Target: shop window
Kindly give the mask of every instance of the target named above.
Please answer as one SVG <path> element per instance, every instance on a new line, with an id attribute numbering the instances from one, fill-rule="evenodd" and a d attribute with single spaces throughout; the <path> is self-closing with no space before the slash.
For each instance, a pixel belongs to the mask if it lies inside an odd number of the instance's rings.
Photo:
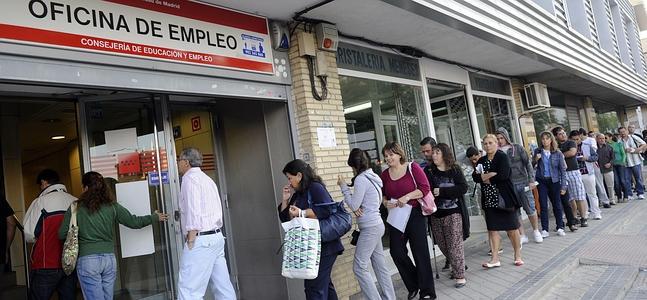
<path id="1" fill-rule="evenodd" d="M 620 126 L 620 123 L 618 119 L 617 112 L 613 111 L 610 112 L 598 114 L 596 113 L 598 124 L 599 132 L 605 133 L 608 132 L 616 132 L 618 127 Z"/>
<path id="2" fill-rule="evenodd" d="M 516 139 L 514 123 L 510 101 L 509 100 L 482 96 L 474 96 L 474 100 L 479 131 L 483 137 L 487 133 L 495 133 L 498 128 L 504 128 L 508 131 L 513 142 L 517 143 Z"/>
<path id="3" fill-rule="evenodd" d="M 349 143 L 351 148 L 360 148 L 368 151 L 372 159 L 377 162 L 382 162 L 381 148 L 388 142 L 397 141 L 402 145 L 409 159 L 422 159 L 419 150 L 419 141 L 427 134 L 426 119 L 422 105 L 421 88 L 415 86 L 347 76 L 340 76 L 340 82 Z"/>
<path id="4" fill-rule="evenodd" d="M 572 129 L 568 117 L 567 112 L 565 108 L 557 107 L 553 107 L 549 109 L 544 111 L 538 112 L 532 114 L 532 118 L 534 122 L 534 126 L 537 139 L 540 140 L 540 134 L 545 131 L 548 131 L 557 126 L 560 126 L 564 128 L 567 133 Z"/>

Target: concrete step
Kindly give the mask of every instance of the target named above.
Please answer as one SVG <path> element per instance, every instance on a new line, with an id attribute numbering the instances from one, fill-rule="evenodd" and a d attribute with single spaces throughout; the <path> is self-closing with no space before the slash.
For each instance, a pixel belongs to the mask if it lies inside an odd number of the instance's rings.
<path id="1" fill-rule="evenodd" d="M 638 273 L 638 274 L 631 287 L 627 292 L 624 299 L 630 300 L 647 299 L 647 268 L 641 268 Z"/>
<path id="2" fill-rule="evenodd" d="M 533 299 L 624 299 L 626 294 L 630 289 L 638 273 L 638 268 L 625 265 L 614 265 L 603 262 L 581 259 L 576 264 L 567 271 L 561 273 L 549 282 L 538 289 L 535 294 L 527 297 Z"/>

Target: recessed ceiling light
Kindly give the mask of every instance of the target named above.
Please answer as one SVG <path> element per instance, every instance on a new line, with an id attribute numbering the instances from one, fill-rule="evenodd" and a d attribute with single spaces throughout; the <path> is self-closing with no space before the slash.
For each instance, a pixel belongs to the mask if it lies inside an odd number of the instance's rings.
<path id="1" fill-rule="evenodd" d="M 51 139 L 54 140 L 59 140 L 67 138 L 63 135 L 55 135 L 57 136 L 52 136 Z"/>

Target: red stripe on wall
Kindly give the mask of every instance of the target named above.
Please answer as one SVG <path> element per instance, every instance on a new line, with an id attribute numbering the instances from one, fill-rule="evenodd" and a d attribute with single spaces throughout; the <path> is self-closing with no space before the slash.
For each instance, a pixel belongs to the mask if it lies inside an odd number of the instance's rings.
<path id="1" fill-rule="evenodd" d="M 179 4 L 179 8 L 152 3 L 140 0 L 105 0 L 103 1 L 134 7 L 145 9 L 187 18 L 226 26 L 264 34 L 268 34 L 267 22 L 265 18 L 214 6 L 191 1 L 181 0 L 172 0 L 166 1 Z"/>
<path id="2" fill-rule="evenodd" d="M 47 30 L 4 24 L 0 24 L 0 38 L 23 41 L 78 48 L 94 50 L 111 53 L 118 53 L 142 57 L 149 57 L 162 59 L 172 61 L 233 68 L 268 73 L 273 73 L 273 65 L 269 63 L 260 62 L 229 57 L 225 56 L 195 52 L 186 51 L 160 47 L 114 40 Z M 82 43 L 84 38 L 103 43 L 104 47 L 98 46 L 93 42 L 91 45 Z M 149 53 L 134 51 L 133 47 L 147 48 L 151 50 Z M 169 55 L 163 55 L 155 54 L 162 52 L 171 52 L 179 55 L 176 57 Z"/>

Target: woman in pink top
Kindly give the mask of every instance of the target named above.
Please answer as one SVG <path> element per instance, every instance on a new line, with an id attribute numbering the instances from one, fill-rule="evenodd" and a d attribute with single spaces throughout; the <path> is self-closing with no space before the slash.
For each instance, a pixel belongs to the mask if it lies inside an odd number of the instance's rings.
<path id="1" fill-rule="evenodd" d="M 382 151 L 389 168 L 381 173 L 383 184 L 383 204 L 390 210 L 396 207 L 402 207 L 410 204 L 413 208 L 404 232 L 400 231 L 389 224 L 387 227 L 389 232 L 390 246 L 390 253 L 408 291 L 408 299 L 414 299 L 419 292 L 421 299 L 432 299 L 436 298 L 428 244 L 426 234 L 427 219 L 423 214 L 418 200 L 430 192 L 430 186 L 426 176 L 421 168 L 415 163 L 408 164 L 404 151 L 397 142 L 390 142 L 383 147 Z M 415 263 L 415 266 L 408 255 L 407 241 L 410 245 Z"/>

